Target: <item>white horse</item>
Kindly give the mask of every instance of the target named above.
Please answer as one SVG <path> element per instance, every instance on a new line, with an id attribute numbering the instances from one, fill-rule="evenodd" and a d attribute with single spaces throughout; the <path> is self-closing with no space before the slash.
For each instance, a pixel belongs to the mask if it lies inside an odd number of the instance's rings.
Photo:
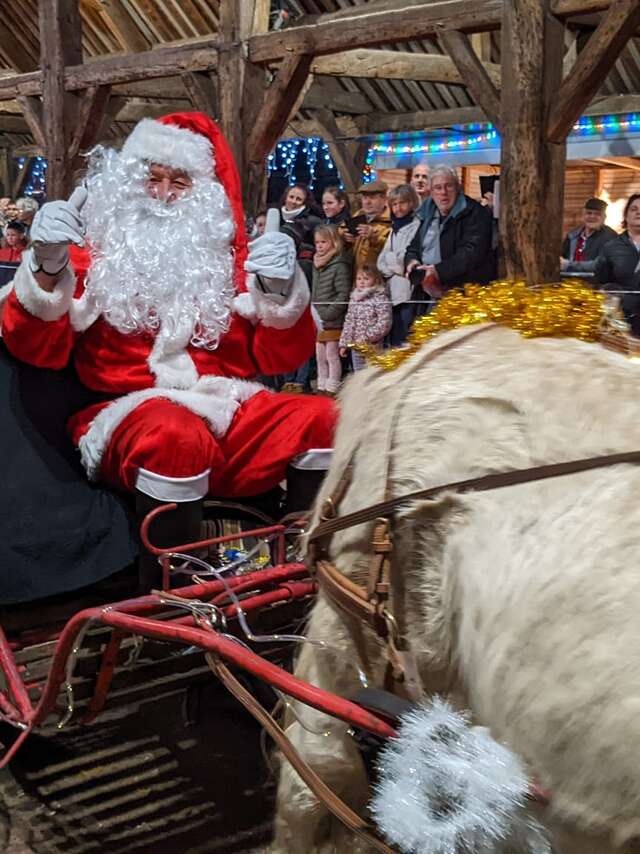
<path id="1" fill-rule="evenodd" d="M 532 776 L 552 791 L 551 805 L 539 813 L 557 854 L 606 854 L 631 850 L 640 828 L 640 466 L 626 464 L 484 492 L 442 495 L 434 501 L 415 502 L 396 513 L 393 520 L 392 609 L 417 660 L 427 692 L 445 694 L 456 706 L 470 708 L 474 719 L 521 757 Z M 393 372 L 370 368 L 355 375 L 345 387 L 333 461 L 316 506 L 333 493 L 349 461 L 354 475 L 337 511 L 341 516 L 393 496 L 489 473 L 640 449 L 640 366 L 598 345 L 567 339 L 526 339 L 504 327 L 490 326 L 441 333 Z M 384 646 L 367 626 L 337 608 L 320 592 L 306 635 L 326 642 L 327 648 L 305 643 L 295 674 L 329 691 L 348 696 L 359 687 L 362 672 L 372 686 L 381 687 L 386 661 Z M 345 724 L 293 702 L 286 732 L 313 769 L 356 810 L 364 810 L 370 794 L 363 765 Z M 284 761 L 279 784 L 274 853 L 361 852 L 370 850 L 335 823 Z M 365 585 L 370 552 L 371 525 L 363 525 L 333 534 L 329 556 L 346 575 Z"/>

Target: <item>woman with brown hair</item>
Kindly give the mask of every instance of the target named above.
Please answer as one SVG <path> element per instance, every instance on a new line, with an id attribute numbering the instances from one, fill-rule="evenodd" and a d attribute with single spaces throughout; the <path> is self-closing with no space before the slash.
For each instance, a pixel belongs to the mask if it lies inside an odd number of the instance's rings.
<path id="1" fill-rule="evenodd" d="M 316 355 L 318 375 L 318 393 L 335 396 L 339 387 L 342 374 L 342 364 L 338 350 L 338 346 L 351 288 L 351 264 L 343 250 L 343 244 L 336 228 L 332 226 L 320 225 L 315 230 L 315 253 L 313 259 L 312 302 L 322 323 L 322 330 L 318 334 L 316 346 Z"/>

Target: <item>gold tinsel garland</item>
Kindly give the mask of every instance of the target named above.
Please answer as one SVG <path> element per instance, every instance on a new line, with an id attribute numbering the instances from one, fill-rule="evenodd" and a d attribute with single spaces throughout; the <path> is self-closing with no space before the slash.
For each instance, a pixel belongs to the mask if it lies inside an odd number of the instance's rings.
<path id="1" fill-rule="evenodd" d="M 431 313 L 414 320 L 406 345 L 378 353 L 371 345 L 357 345 L 354 349 L 367 358 L 369 363 L 387 370 L 395 369 L 419 350 L 424 343 L 443 331 L 459 327 L 491 322 L 505 325 L 519 332 L 525 337 L 572 337 L 587 341 L 595 341 L 599 338 L 605 313 L 605 294 L 582 284 L 578 281 L 572 280 L 565 283 L 531 288 L 523 281 L 497 281 L 488 286 L 466 285 L 463 290 L 455 290 L 448 293 L 440 300 Z"/>

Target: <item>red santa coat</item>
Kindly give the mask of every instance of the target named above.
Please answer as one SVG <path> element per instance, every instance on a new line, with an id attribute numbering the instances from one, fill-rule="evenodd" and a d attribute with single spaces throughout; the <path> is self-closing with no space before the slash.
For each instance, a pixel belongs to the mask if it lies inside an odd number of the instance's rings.
<path id="1" fill-rule="evenodd" d="M 284 373 L 295 369 L 313 354 L 316 327 L 310 313 L 308 289 L 303 274 L 298 270 L 290 296 L 284 305 L 278 305 L 252 287 L 252 276 L 248 281 L 248 291 L 236 296 L 229 329 L 213 352 L 189 344 L 166 347 L 155 334 L 121 334 L 91 307 L 82 290 L 89 257 L 80 250 L 71 250 L 73 269 L 66 270 L 52 295 L 40 288 L 29 270 L 29 251 L 13 282 L 14 288 L 5 304 L 1 332 L 9 350 L 19 359 L 36 366 L 60 370 L 72 357 L 80 380 L 89 388 L 114 398 L 79 411 L 69 426 L 90 478 L 106 474 L 101 469 L 106 453 L 113 468 L 113 444 L 141 406 L 149 412 L 149 400 L 169 401 L 187 409 L 207 425 L 216 440 L 223 442 L 240 408 L 251 409 L 251 418 L 264 427 L 275 415 L 275 397 L 250 379 L 259 374 Z M 259 452 L 282 459 L 313 447 L 329 445 L 335 417 L 330 401 L 296 397 L 296 408 L 310 422 L 317 422 L 317 432 L 305 430 L 304 447 L 299 429 L 281 430 L 281 435 L 292 447 L 262 447 Z M 268 488 L 277 468 L 258 486 Z M 261 490 L 247 489 L 246 477 L 238 494 Z M 281 395 L 283 409 L 295 409 Z M 106 478 L 113 480 L 128 479 L 123 473 Z M 125 486 L 132 488 L 130 476 Z"/>

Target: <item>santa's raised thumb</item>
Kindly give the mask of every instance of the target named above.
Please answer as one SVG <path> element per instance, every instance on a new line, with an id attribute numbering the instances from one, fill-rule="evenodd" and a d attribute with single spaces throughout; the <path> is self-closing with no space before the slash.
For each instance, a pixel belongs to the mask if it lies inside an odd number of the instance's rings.
<path id="1" fill-rule="evenodd" d="M 280 229 L 280 211 L 276 208 L 270 208 L 267 213 L 266 217 L 264 233 L 277 233 Z"/>
<path id="2" fill-rule="evenodd" d="M 74 207 L 79 214 L 87 200 L 88 193 L 87 188 L 80 184 L 72 193 L 68 200 L 68 204 Z"/>

